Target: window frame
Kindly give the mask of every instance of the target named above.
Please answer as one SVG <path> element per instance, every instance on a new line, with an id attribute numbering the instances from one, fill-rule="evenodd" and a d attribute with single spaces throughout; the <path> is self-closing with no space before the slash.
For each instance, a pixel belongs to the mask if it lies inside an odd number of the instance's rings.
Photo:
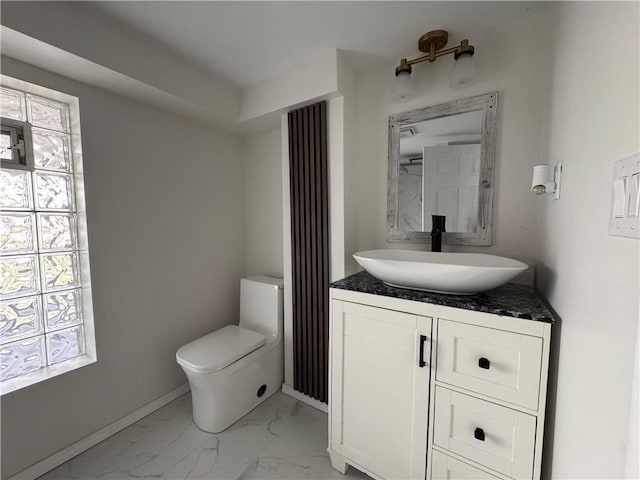
<path id="1" fill-rule="evenodd" d="M 1 396 L 91 364 L 97 362 L 93 305 L 86 213 L 84 173 L 81 136 L 79 98 L 71 95 L 0 74 L 0 85 L 12 89 L 57 101 L 66 104 L 69 109 L 69 133 L 70 139 L 69 152 L 72 165 L 72 176 L 74 185 L 77 252 L 79 265 L 80 288 L 82 295 L 81 310 L 82 308 L 84 339 L 84 354 L 63 362 L 47 366 L 20 376 L 0 382 L 0 396 Z M 33 165 L 22 167 L 10 163 L 5 167 L 4 162 L 2 168 L 33 171 Z M 30 134 L 30 123 L 13 120 L 18 123 L 25 123 Z M 28 145 L 32 150 L 32 142 L 30 137 Z M 33 152 L 31 151 L 31 158 L 30 162 L 33 163 Z M 44 296 L 44 291 L 38 295 Z"/>
<path id="2" fill-rule="evenodd" d="M 7 133 L 11 136 L 12 142 L 12 160 L 4 159 L 0 160 L 0 168 L 7 168 L 21 170 L 33 171 L 33 146 L 31 132 L 31 125 L 27 122 L 4 117 L 0 117 L 0 128 L 3 134 Z M 23 143 L 24 154 L 22 157 L 15 147 L 21 139 Z"/>

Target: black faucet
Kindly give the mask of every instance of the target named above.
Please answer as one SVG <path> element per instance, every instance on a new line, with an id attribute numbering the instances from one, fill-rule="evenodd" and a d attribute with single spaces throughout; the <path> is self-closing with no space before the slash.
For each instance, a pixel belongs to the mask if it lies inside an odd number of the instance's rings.
<path id="1" fill-rule="evenodd" d="M 441 252 L 442 237 L 442 233 L 446 231 L 445 228 L 445 223 L 446 217 L 442 215 L 432 215 L 431 248 L 431 252 Z"/>

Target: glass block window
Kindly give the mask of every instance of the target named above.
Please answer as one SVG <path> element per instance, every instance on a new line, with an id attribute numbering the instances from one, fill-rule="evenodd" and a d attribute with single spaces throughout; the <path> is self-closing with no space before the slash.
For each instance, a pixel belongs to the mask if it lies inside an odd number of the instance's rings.
<path id="1" fill-rule="evenodd" d="M 87 236 L 78 234 L 79 220 L 84 220 L 84 212 L 78 212 L 78 185 L 82 185 L 82 178 L 78 172 L 80 159 L 73 156 L 73 136 L 70 127 L 74 113 L 68 104 L 58 99 L 4 86 L 0 90 L 0 113 L 4 119 L 20 120 L 29 125 L 32 158 L 29 169 L 13 169 L 10 164 L 3 164 L 0 170 L 0 273 L 2 280 L 0 287 L 0 390 L 3 383 L 24 377 L 40 370 L 39 378 L 47 378 L 46 369 L 86 356 L 85 312 L 91 312 L 90 294 L 82 280 L 88 277 L 88 253 L 78 240 Z M 84 205 L 82 194 L 80 204 Z"/>

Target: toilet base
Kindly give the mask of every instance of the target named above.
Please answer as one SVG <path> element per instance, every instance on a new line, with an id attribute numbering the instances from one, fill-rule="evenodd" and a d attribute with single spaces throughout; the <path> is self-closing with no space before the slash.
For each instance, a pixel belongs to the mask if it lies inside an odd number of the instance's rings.
<path id="1" fill-rule="evenodd" d="M 208 373 L 189 372 L 185 370 L 191 386 L 194 424 L 202 430 L 212 433 L 220 433 L 256 407 L 272 395 L 281 389 L 283 381 L 283 349 L 281 340 L 275 345 L 267 344 L 229 366 L 216 372 Z"/>

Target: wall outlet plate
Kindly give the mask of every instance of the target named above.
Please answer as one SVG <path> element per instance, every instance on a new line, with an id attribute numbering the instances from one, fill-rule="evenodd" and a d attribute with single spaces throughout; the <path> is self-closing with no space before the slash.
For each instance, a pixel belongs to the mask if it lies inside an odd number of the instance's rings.
<path id="1" fill-rule="evenodd" d="M 620 236 L 634 238 L 640 238 L 640 152 L 624 159 L 619 160 L 614 163 L 614 168 L 612 184 L 612 194 L 610 214 L 609 235 Z"/>

